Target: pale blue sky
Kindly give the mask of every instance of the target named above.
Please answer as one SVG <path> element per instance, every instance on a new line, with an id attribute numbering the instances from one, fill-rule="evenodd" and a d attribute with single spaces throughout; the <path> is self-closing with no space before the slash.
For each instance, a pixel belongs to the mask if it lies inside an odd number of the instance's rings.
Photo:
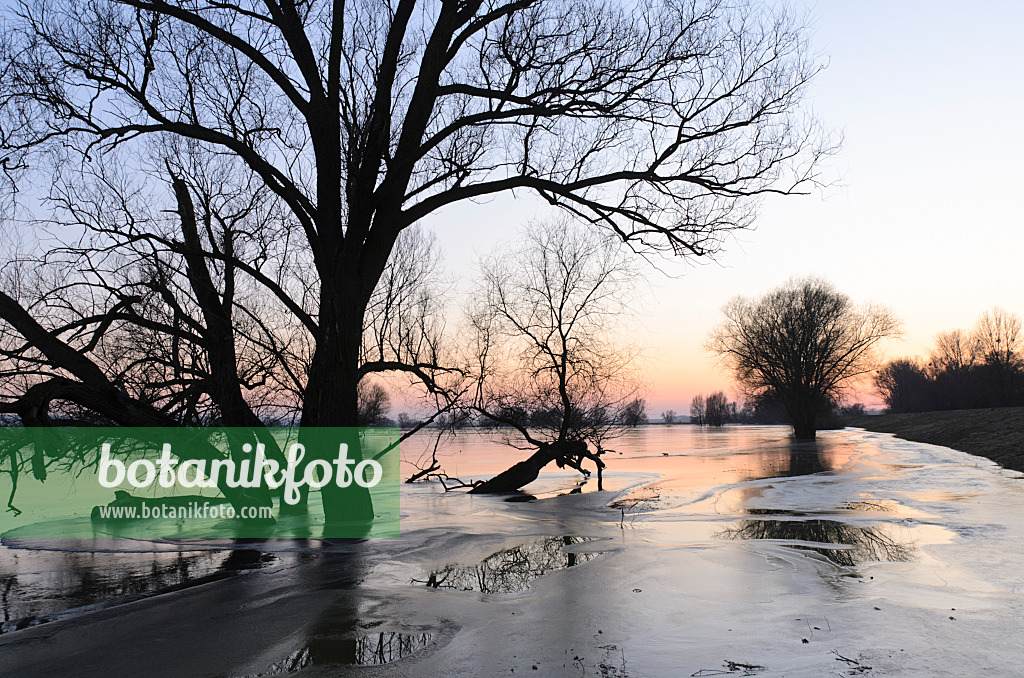
<path id="1" fill-rule="evenodd" d="M 638 341 L 648 345 L 649 411 L 655 416 L 668 407 L 685 412 L 694 393 L 730 387 L 730 379 L 702 348 L 706 335 L 718 320 L 720 307 L 733 295 L 757 295 L 795 275 L 824 275 L 856 300 L 887 303 L 905 323 L 905 337 L 886 346 L 889 355 L 925 355 L 936 331 L 970 326 L 981 312 L 996 305 L 1024 316 L 1024 219 L 1018 205 L 1024 173 L 1024 135 L 1019 124 L 1024 105 L 1024 2 L 811 2 L 788 0 L 797 11 L 808 11 L 815 21 L 811 45 L 829 62 L 810 90 L 813 107 L 821 119 L 845 133 L 845 149 L 826 168 L 842 182 L 820 195 L 772 199 L 765 204 L 755 230 L 737 235 L 714 262 L 666 266 L 677 278 L 653 274 Z M 457 206 L 426 220 L 436 230 L 453 274 L 469 276 L 477 252 L 486 252 L 528 220 L 547 215 L 538 201 L 505 197 L 482 206 Z"/>
<path id="2" fill-rule="evenodd" d="M 684 412 L 695 392 L 730 387 L 730 380 L 702 348 L 707 332 L 718 320 L 718 310 L 732 295 L 757 295 L 795 275 L 820 274 L 857 300 L 888 304 L 905 323 L 905 337 L 886 346 L 889 355 L 926 355 L 935 332 L 971 324 L 982 311 L 997 305 L 1024 316 L 1024 221 L 1020 209 L 1024 139 L 1020 121 L 1024 103 L 1024 3 L 897 2 L 823 2 L 806 6 L 814 19 L 813 48 L 825 55 L 829 64 L 810 90 L 814 110 L 824 121 L 845 132 L 845 148 L 829 165 L 842 183 L 821 195 L 772 199 L 765 204 L 756 229 L 731 240 L 715 263 L 676 267 L 677 280 L 655 275 L 644 321 L 649 352 L 649 412 L 655 416 L 668 407 Z M 431 218 L 452 268 L 465 273 L 476 251 L 485 251 L 528 218 L 544 215 L 537 203 L 505 199 L 476 208 L 461 207 Z"/>

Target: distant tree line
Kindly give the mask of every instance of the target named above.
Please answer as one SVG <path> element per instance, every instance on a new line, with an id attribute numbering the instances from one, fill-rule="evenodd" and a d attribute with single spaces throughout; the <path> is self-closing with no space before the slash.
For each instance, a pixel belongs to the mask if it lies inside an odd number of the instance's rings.
<path id="1" fill-rule="evenodd" d="M 728 399 L 724 392 L 720 391 L 709 394 L 706 398 L 702 393 L 695 396 L 691 402 L 690 409 L 690 419 L 691 423 L 702 426 L 711 426 L 720 427 L 728 423 L 737 421 L 737 403 Z"/>
<path id="2" fill-rule="evenodd" d="M 1018 406 L 1024 405 L 1024 334 L 1020 317 L 996 308 L 982 314 L 971 331 L 959 329 L 937 334 L 934 349 L 925 364 L 915 358 L 905 357 L 889 361 L 874 377 L 875 387 L 886 403 L 887 411 L 892 413 Z"/>
<path id="3" fill-rule="evenodd" d="M 771 425 L 788 424 L 789 420 L 784 401 L 771 390 L 749 397 L 741 404 L 737 401 L 729 401 L 724 392 L 720 391 L 706 396 L 699 394 L 692 400 L 690 408 L 690 422 L 695 425 L 719 427 L 729 423 L 761 425 Z M 821 428 L 831 428 L 844 425 L 844 421 L 865 415 L 866 410 L 862 403 L 843 404 L 834 401 L 822 415 Z"/>
<path id="4" fill-rule="evenodd" d="M 529 409 L 518 407 L 507 407 L 495 412 L 501 419 L 497 421 L 491 417 L 473 416 L 468 412 L 462 410 L 443 413 L 435 417 L 433 422 L 437 427 L 456 428 L 476 427 L 485 428 L 502 428 L 514 425 L 510 422 L 527 427 L 539 427 L 549 426 L 562 415 L 559 411 L 545 408 Z M 622 428 L 631 428 L 645 424 L 649 421 L 646 411 L 646 401 L 642 398 L 635 398 L 620 406 L 608 406 L 600 409 L 592 408 L 587 414 L 589 418 Z M 366 410 L 365 426 L 397 426 L 404 429 L 412 428 L 423 423 L 423 419 L 415 417 L 406 412 L 398 413 L 397 421 L 387 418 L 387 409 L 390 405 L 390 398 L 385 390 L 381 389 L 377 393 L 383 396 L 385 409 L 379 410 L 373 409 L 375 402 L 361 403 L 361 412 Z"/>

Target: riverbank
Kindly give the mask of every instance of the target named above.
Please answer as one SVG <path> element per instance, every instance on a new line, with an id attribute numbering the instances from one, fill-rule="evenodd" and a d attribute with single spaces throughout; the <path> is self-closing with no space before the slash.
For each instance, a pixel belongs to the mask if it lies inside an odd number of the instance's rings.
<path id="1" fill-rule="evenodd" d="M 940 445 L 991 459 L 1006 468 L 1024 472 L 1024 407 L 1000 408 L 878 415 L 862 417 L 851 421 L 849 425 L 864 428 L 871 431 L 893 433 L 906 440 Z"/>

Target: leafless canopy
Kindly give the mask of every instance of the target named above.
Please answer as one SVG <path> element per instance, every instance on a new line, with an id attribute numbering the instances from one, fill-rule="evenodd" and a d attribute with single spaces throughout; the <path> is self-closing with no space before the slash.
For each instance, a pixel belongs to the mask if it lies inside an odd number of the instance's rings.
<path id="1" fill-rule="evenodd" d="M 1021 318 L 998 307 L 983 313 L 975 325 L 973 338 L 982 359 L 989 365 L 1005 367 L 1020 367 L 1024 360 L 1024 332 Z"/>
<path id="2" fill-rule="evenodd" d="M 757 299 L 735 298 L 722 309 L 726 319 L 712 331 L 707 346 L 733 370 L 736 380 L 753 396 L 770 391 L 783 401 L 798 438 L 814 438 L 815 419 L 838 400 L 845 384 L 872 371 L 876 364 L 874 350 L 880 341 L 899 333 L 899 323 L 888 309 L 872 305 L 858 307 L 826 281 L 814 278 L 795 279 Z"/>
<path id="3" fill-rule="evenodd" d="M 797 19 L 752 5 L 699 0 L 648 0 L 636 3 L 529 0 L 290 2 L 226 2 L 143 0 L 25 0 L 10 20 L 3 102 L 7 158 L 48 139 L 99 155 L 109 148 L 156 134 L 191 140 L 241 160 L 286 203 L 322 258 L 329 255 L 330 238 L 386 249 L 398 230 L 449 203 L 517 188 L 531 191 L 648 246 L 700 253 L 713 247 L 721 230 L 747 225 L 750 214 L 740 196 L 798 190 L 816 177 L 812 160 L 822 147 L 813 122 L 802 118 L 797 107 L 816 69 Z"/>
<path id="4" fill-rule="evenodd" d="M 575 453 L 558 462 L 577 466 L 584 456 L 596 461 L 605 440 L 625 427 L 637 402 L 638 378 L 633 361 L 637 353 L 625 337 L 636 274 L 618 244 L 572 223 L 550 223 L 529 229 L 524 242 L 484 261 L 482 282 L 470 315 L 475 337 L 474 371 L 477 385 L 473 408 L 487 419 L 516 430 L 518 440 L 546 452 L 573 441 Z"/>
<path id="5" fill-rule="evenodd" d="M 449 204 L 517 189 L 533 192 L 589 221 L 605 225 L 638 246 L 698 255 L 716 249 L 723 231 L 748 225 L 757 194 L 805 190 L 816 178 L 816 160 L 827 146 L 812 119 L 802 116 L 800 102 L 817 66 L 808 52 L 801 24 L 790 16 L 756 7 L 709 1 L 650 0 L 636 4 L 541 0 L 239 3 L 149 0 L 25 0 L 6 16 L 0 108 L 0 145 L 8 171 L 56 160 L 62 174 L 85 167 L 96 175 L 105 159 L 132 172 L 175 174 L 193 194 L 202 180 L 185 176 L 189 158 L 219 158 L 246 184 L 252 181 L 283 218 L 281 240 L 306 253 L 308 289 L 285 290 L 239 266 L 236 274 L 252 277 L 312 334 L 306 348 L 313 371 L 304 381 L 306 422 L 354 420 L 357 381 L 370 367 L 358 363 L 364 317 L 400 231 Z M 233 254 L 203 247 L 201 257 L 224 260 Z M 338 388 L 326 389 L 317 374 L 330 375 Z"/>
<path id="6" fill-rule="evenodd" d="M 86 230 L 60 232 L 76 252 L 63 271 L 94 278 L 64 307 L 71 319 L 47 315 L 49 288 L 32 295 L 8 286 L 0 311 L 21 351 L 63 396 L 131 422 L 172 422 L 211 409 L 244 417 L 279 385 L 300 397 L 302 425 L 354 425 L 358 420 L 358 383 L 371 372 L 402 371 L 439 393 L 436 343 L 420 341 L 429 323 L 395 325 L 374 301 L 402 233 L 422 218 L 455 203 L 516 191 L 531 193 L 644 249 L 702 256 L 720 246 L 722 233 L 749 225 L 758 195 L 806 191 L 817 179 L 818 159 L 831 145 L 801 106 L 807 85 L 819 67 L 807 48 L 802 24 L 780 10 L 716 0 L 641 0 L 635 3 L 552 0 L 23 0 L 4 13 L 0 53 L 0 165 L 13 181 L 55 180 L 57 219 Z M 150 348 L 167 347 L 154 375 L 172 390 L 156 405 L 120 383 L 94 339 L 123 321 L 142 327 L 137 336 Z M 207 169 L 224 175 L 238 200 L 230 207 L 210 186 Z M 109 203 L 101 216 L 79 194 L 92 186 Z M 153 215 L 179 214 L 171 230 L 139 212 L 147 207 Z M 367 349 L 368 325 L 378 321 L 391 329 L 368 332 L 379 341 Z M 131 278 L 126 285 L 106 279 L 111 269 Z"/>
<path id="7" fill-rule="evenodd" d="M 623 328 L 632 296 L 629 287 L 635 275 L 619 247 L 572 224 L 553 224 L 531 228 L 523 244 L 492 257 L 483 264 L 483 283 L 471 320 L 476 331 L 478 388 L 478 407 L 504 423 L 529 425 L 529 443 L 570 438 L 585 439 L 598 446 L 607 429 L 617 426 L 619 411 L 636 395 L 635 371 L 630 368 L 636 350 L 625 343 Z"/>
<path id="8" fill-rule="evenodd" d="M 1017 406 L 1024 404 L 1024 335 L 1020 318 L 999 308 L 994 308 L 983 313 L 971 331 L 956 329 L 938 333 L 935 338 L 935 345 L 926 364 L 911 358 L 894 359 L 880 369 L 874 380 L 876 388 L 885 401 L 890 412 L 905 412 Z"/>

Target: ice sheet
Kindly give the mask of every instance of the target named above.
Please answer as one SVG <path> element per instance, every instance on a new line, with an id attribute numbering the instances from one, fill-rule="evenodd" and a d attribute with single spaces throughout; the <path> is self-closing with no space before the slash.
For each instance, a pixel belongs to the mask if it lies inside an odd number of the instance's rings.
<path id="1" fill-rule="evenodd" d="M 1020 475 L 968 454 L 857 430 L 822 433 L 818 444 L 790 444 L 783 429 L 750 427 L 708 432 L 689 427 L 649 427 L 620 440 L 606 475 L 611 491 L 552 496 L 527 503 L 445 492 L 435 485 L 414 485 L 403 492 L 403 537 L 352 543 L 284 543 L 244 545 L 276 553 L 281 563 L 226 579 L 0 636 L 0 675 L 65 675 L 71 665 L 82 675 L 132 674 L 235 676 L 289 675 L 308 676 L 625 676 L 762 675 L 1018 676 L 1024 659 L 1024 487 Z M 506 464 L 486 442 L 462 440 L 459 467 L 484 476 Z M 546 472 L 533 490 L 549 495 L 574 486 L 574 474 Z M 459 586 L 436 585 L 445 572 L 454 573 Z M 516 586 L 473 586 L 465 583 L 514 581 Z"/>

